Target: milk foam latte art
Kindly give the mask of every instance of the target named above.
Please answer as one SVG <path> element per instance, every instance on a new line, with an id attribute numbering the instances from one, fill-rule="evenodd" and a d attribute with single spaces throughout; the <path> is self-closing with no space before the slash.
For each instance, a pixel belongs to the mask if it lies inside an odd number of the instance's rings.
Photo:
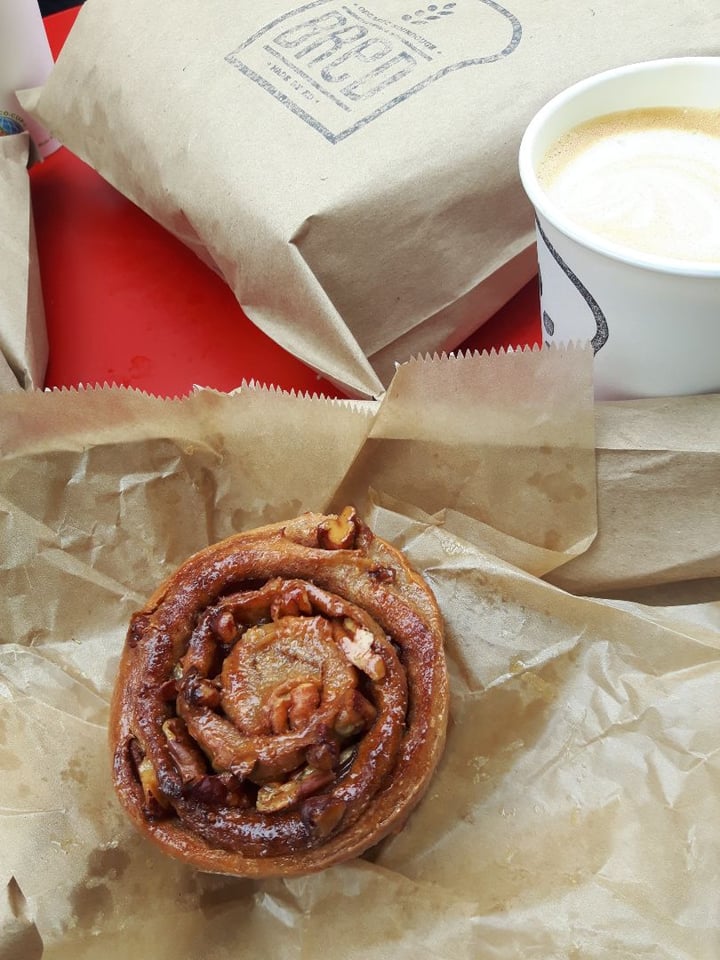
<path id="1" fill-rule="evenodd" d="M 688 107 L 646 107 L 608 113 L 573 127 L 553 144 L 540 162 L 537 173 L 541 186 L 559 210 L 577 226 L 631 250 L 673 260 L 720 264 L 720 110 Z"/>
<path id="2" fill-rule="evenodd" d="M 555 94 L 531 119 L 523 135 L 518 156 L 520 179 L 535 212 L 542 342 L 549 347 L 581 342 L 592 349 L 594 394 L 601 401 L 720 392 L 720 56 L 689 56 L 626 64 L 586 78 Z"/>

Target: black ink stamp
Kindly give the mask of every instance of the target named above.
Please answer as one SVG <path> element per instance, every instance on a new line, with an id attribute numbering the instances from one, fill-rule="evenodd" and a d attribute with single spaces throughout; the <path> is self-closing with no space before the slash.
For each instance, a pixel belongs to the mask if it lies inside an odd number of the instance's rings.
<path id="1" fill-rule="evenodd" d="M 336 2 L 329 0 L 313 0 L 272 20 L 225 57 L 227 61 L 332 143 L 339 142 L 450 73 L 465 68 L 492 63 L 510 55 L 517 48 L 522 34 L 521 22 L 496 0 L 459 0 L 412 9 L 406 0 L 388 0 L 375 6 L 376 0 Z M 464 56 L 445 54 L 443 48 L 456 50 L 459 37 L 467 52 Z"/>

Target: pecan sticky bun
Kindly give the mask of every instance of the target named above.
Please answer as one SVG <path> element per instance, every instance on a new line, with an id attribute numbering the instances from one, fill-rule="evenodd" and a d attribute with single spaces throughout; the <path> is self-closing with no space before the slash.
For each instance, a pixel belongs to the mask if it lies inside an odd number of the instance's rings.
<path id="1" fill-rule="evenodd" d="M 235 535 L 192 556 L 162 585 L 130 622 L 113 699 L 110 726 L 114 783 L 120 801 L 138 828 L 167 852 L 206 870 L 248 877 L 305 874 L 358 855 L 401 826 L 426 789 L 444 746 L 448 700 L 441 617 L 431 590 L 397 550 L 373 534 L 350 507 L 338 515 L 306 514 L 294 520 Z"/>

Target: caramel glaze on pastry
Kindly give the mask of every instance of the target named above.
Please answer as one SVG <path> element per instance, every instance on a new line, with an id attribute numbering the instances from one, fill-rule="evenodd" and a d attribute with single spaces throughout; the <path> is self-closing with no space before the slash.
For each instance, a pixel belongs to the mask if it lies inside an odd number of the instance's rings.
<path id="1" fill-rule="evenodd" d="M 375 536 L 349 506 L 338 515 L 305 514 L 294 520 L 232 536 L 191 556 L 130 620 L 112 703 L 110 729 L 114 784 L 121 803 L 137 827 L 167 853 L 208 871 L 248 877 L 284 876 L 309 873 L 356 856 L 401 827 L 426 790 L 444 745 L 449 702 L 441 617 L 429 587 L 396 549 Z"/>

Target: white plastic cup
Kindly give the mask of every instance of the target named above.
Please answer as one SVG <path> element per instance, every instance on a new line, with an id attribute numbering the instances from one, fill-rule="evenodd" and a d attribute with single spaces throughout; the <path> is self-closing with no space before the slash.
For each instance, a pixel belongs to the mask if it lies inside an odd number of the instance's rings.
<path id="1" fill-rule="evenodd" d="M 0 136 L 28 131 L 40 156 L 46 157 L 61 145 L 35 120 L 24 113 L 14 91 L 41 85 L 45 82 L 53 67 L 53 60 L 39 7 L 38 0 L 0 0 Z"/>
<path id="2" fill-rule="evenodd" d="M 537 177 L 538 166 L 551 146 L 566 132 L 584 122 L 609 113 L 647 107 L 694 107 L 720 110 L 720 57 L 690 57 L 643 62 L 613 69 L 581 81 L 557 95 L 536 114 L 525 131 L 518 154 L 521 182 L 535 210 L 544 343 L 590 342 L 594 350 L 594 381 L 597 400 L 712 393 L 720 391 L 720 263 L 713 262 L 673 260 L 628 249 L 572 223 L 549 197 Z"/>

